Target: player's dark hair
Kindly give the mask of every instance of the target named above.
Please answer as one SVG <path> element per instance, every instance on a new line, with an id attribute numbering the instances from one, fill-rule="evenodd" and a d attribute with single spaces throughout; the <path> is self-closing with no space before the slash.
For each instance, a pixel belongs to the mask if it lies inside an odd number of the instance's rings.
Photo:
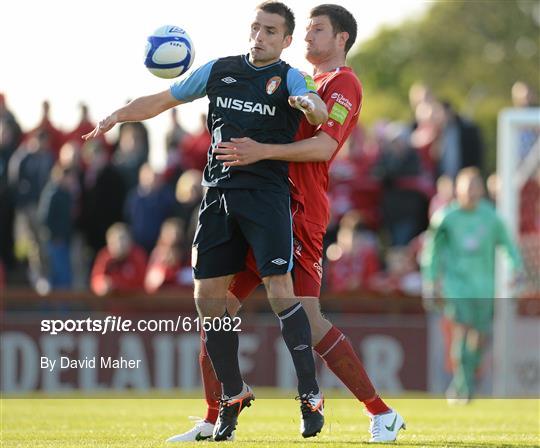
<path id="1" fill-rule="evenodd" d="M 310 13 L 310 18 L 322 16 L 328 16 L 333 28 L 334 35 L 340 32 L 348 32 L 349 37 L 345 45 L 345 55 L 350 49 L 356 40 L 357 34 L 357 22 L 351 13 L 342 6 L 333 4 L 323 4 L 313 8 Z"/>
<path id="2" fill-rule="evenodd" d="M 278 1 L 269 0 L 259 4 L 256 8 L 256 10 L 261 10 L 268 13 L 275 14 L 279 15 L 284 18 L 285 22 L 286 30 L 285 36 L 292 35 L 294 31 L 295 27 L 295 18 L 293 13 L 291 9 L 286 5 Z"/>

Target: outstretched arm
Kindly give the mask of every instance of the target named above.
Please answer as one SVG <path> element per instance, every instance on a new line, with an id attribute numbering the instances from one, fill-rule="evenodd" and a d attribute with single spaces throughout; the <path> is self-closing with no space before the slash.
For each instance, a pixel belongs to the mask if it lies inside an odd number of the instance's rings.
<path id="1" fill-rule="evenodd" d="M 89 133 L 81 137 L 86 140 L 97 137 L 107 132 L 111 129 L 118 123 L 130 121 L 142 121 L 153 117 L 161 113 L 166 110 L 183 103 L 174 97 L 169 89 L 157 94 L 137 98 L 126 105 L 120 108 L 99 122 L 95 129 Z"/>
<path id="2" fill-rule="evenodd" d="M 215 61 L 210 61 L 195 70 L 187 76 L 177 81 L 167 90 L 157 94 L 137 98 L 99 122 L 99 123 L 93 131 L 83 136 L 85 140 L 96 137 L 105 133 L 111 129 L 115 124 L 128 121 L 142 121 L 153 117 L 175 106 L 189 102 L 206 95 L 206 86 L 211 69 Z"/>
<path id="3" fill-rule="evenodd" d="M 264 159 L 275 160 L 280 160 L 294 162 L 320 162 L 330 160 L 338 145 L 337 141 L 323 131 L 318 131 L 313 137 L 287 144 L 265 144 L 257 142 L 247 137 L 239 138 L 232 138 L 230 142 L 221 142 L 218 148 L 214 149 L 217 159 L 224 161 L 224 166 L 239 166 L 248 165 Z"/>

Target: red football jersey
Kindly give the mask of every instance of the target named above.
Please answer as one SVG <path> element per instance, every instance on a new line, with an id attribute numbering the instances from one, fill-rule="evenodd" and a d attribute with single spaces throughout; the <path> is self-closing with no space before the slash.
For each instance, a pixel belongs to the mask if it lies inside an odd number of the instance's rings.
<path id="1" fill-rule="evenodd" d="M 291 193 L 293 199 L 302 202 L 306 219 L 311 223 L 326 229 L 329 221 L 329 203 L 326 193 L 328 189 L 329 167 L 334 158 L 357 124 L 362 104 L 362 87 L 360 81 L 351 68 L 347 67 L 340 67 L 332 71 L 319 74 L 314 77 L 318 93 L 327 106 L 329 117 L 327 122 L 319 126 L 313 126 L 305 119 L 301 121 L 295 140 L 300 140 L 313 137 L 320 129 L 337 141 L 338 145 L 331 159 L 327 162 L 307 162 L 289 163 L 289 176 L 292 184 Z"/>

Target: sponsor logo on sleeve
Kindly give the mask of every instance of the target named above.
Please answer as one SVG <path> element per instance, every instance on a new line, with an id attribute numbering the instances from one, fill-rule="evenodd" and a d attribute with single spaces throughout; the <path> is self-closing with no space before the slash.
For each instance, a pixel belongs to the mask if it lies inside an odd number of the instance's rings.
<path id="1" fill-rule="evenodd" d="M 350 111 L 351 110 L 353 106 L 349 99 L 345 97 L 340 93 L 336 92 L 335 92 L 331 95 L 331 99 L 335 100 L 335 102 L 345 107 Z"/>
<path id="2" fill-rule="evenodd" d="M 317 92 L 317 86 L 314 80 L 310 75 L 303 72 L 302 73 L 303 75 L 305 80 L 307 89 L 311 91 Z"/>
<path id="3" fill-rule="evenodd" d="M 329 118 L 343 125 L 349 113 L 349 109 L 348 111 L 347 108 L 336 102 L 333 106 L 329 114 Z"/>

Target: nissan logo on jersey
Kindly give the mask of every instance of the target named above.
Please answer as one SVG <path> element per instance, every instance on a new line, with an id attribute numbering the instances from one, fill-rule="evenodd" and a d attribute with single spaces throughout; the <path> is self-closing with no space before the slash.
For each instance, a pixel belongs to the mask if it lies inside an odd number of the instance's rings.
<path id="1" fill-rule="evenodd" d="M 227 98 L 223 98 L 218 96 L 216 100 L 216 107 L 231 109 L 245 112 L 254 113 L 258 113 L 264 115 L 275 116 L 276 106 L 270 106 L 265 104 L 250 102 L 252 101 L 244 101 L 239 99 Z"/>

